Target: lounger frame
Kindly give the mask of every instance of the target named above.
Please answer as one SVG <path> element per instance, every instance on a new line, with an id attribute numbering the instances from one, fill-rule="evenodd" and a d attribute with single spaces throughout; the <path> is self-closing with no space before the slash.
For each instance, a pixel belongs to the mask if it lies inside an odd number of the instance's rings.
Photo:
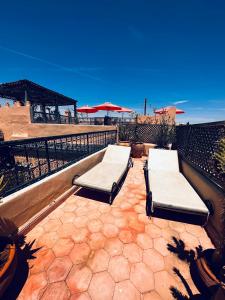
<path id="1" fill-rule="evenodd" d="M 95 188 L 91 188 L 86 186 L 75 183 L 75 181 L 78 177 L 82 176 L 77 174 L 73 177 L 72 184 L 77 186 L 80 187 L 87 189 L 104 193 L 108 195 L 109 195 L 109 204 L 111 205 L 116 195 L 119 191 L 126 176 L 130 168 L 133 167 L 133 162 L 131 158 L 131 156 L 128 161 L 127 167 L 123 175 L 119 181 L 117 182 L 113 182 L 112 187 L 110 192 L 104 191 L 100 189 Z"/>

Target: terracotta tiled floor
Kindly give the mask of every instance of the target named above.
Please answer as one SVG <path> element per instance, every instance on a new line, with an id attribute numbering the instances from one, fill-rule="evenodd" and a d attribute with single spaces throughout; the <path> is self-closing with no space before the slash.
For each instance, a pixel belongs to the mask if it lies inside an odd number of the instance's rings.
<path id="1" fill-rule="evenodd" d="M 167 243 L 171 241 L 172 236 L 183 239 L 188 247 L 193 248 L 201 243 L 204 248 L 212 245 L 205 232 L 201 227 L 154 218 L 150 220 L 145 216 L 145 188 L 143 170 L 143 160 L 134 160 L 134 166 L 129 172 L 123 187 L 111 206 L 101 202 L 75 195 L 70 197 L 32 230 L 27 236 L 27 241 L 36 240 L 35 245 L 43 247 L 36 254 L 36 259 L 30 261 L 30 271 L 29 276 L 18 299 L 23 300 L 47 299 L 51 300 L 76 299 L 109 300 L 107 299 L 124 300 L 142 299 L 161 300 L 172 299 L 169 288 L 171 285 L 176 287 L 184 293 L 184 288 L 177 276 L 173 273 L 172 268 L 176 266 L 188 282 L 193 291 L 197 291 L 190 277 L 188 265 L 179 261 L 176 256 L 167 250 Z"/>

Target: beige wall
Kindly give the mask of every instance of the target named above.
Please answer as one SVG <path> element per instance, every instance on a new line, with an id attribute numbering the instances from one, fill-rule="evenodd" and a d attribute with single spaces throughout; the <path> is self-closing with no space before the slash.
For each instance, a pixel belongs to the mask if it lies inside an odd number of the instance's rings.
<path id="1" fill-rule="evenodd" d="M 2 199 L 0 203 L 0 216 L 11 219 L 15 224 L 19 227 L 23 225 L 32 218 L 44 208 L 46 207 L 66 191 L 71 188 L 72 184 L 72 180 L 75 175 L 81 175 L 91 168 L 95 165 L 102 160 L 105 150 L 105 149 L 91 155 L 68 167 L 31 185 Z"/>
<path id="2" fill-rule="evenodd" d="M 181 160 L 181 168 L 183 173 L 196 190 L 200 196 L 204 200 L 208 200 L 211 202 L 214 209 L 214 214 L 209 217 L 209 220 L 206 226 L 206 230 L 208 233 L 213 243 L 218 247 L 219 242 L 225 234 L 225 225 L 222 219 L 222 213 L 225 209 L 225 197 L 223 193 L 213 184 L 206 178 L 203 176 L 187 163 Z"/>
<path id="3" fill-rule="evenodd" d="M 0 129 L 3 132 L 5 141 L 10 140 L 29 138 L 36 137 L 49 136 L 70 134 L 81 133 L 85 132 L 98 131 L 111 130 L 115 130 L 116 128 L 115 126 L 93 125 L 83 125 L 61 124 L 45 124 L 31 123 L 30 114 L 30 106 L 25 106 L 15 107 L 17 106 L 9 107 L 5 106 L 0 108 Z"/>
<path id="4" fill-rule="evenodd" d="M 139 124 L 160 124 L 163 118 L 164 120 L 168 119 L 168 121 L 171 125 L 172 124 L 175 122 L 176 118 L 176 107 L 171 107 L 167 112 L 166 114 L 158 115 L 159 114 L 152 116 L 139 115 L 137 120 Z"/>

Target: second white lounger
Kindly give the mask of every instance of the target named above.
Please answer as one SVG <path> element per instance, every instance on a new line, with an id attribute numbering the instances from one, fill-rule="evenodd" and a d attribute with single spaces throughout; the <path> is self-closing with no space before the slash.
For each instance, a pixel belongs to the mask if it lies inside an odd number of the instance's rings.
<path id="1" fill-rule="evenodd" d="M 147 200 L 146 207 L 147 215 L 152 216 L 190 223 L 202 225 L 206 223 L 209 215 L 209 210 L 206 205 L 179 170 L 177 151 L 173 150 L 150 149 L 148 160 L 144 169 L 146 182 L 147 194 Z"/>
<path id="2" fill-rule="evenodd" d="M 130 154 L 131 148 L 122 146 L 113 145 L 109 145 L 107 148 L 102 161 L 81 176 L 76 175 L 73 180 L 73 184 L 82 187 L 89 188 L 89 189 L 101 191 L 110 195 L 109 202 L 111 204 L 115 195 L 119 188 L 119 185 L 123 177 L 128 170 L 132 165 L 132 160 L 131 162 Z"/>

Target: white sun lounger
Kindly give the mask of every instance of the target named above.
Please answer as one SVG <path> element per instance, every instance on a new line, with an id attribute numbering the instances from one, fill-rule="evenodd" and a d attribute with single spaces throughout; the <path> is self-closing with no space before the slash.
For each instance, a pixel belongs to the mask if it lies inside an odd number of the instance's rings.
<path id="1" fill-rule="evenodd" d="M 109 145 L 107 148 L 102 161 L 82 175 L 76 175 L 73 180 L 73 184 L 78 186 L 87 188 L 89 189 L 101 191 L 110 195 L 109 202 L 111 204 L 116 193 L 119 189 L 119 185 L 123 177 L 128 170 L 132 165 L 132 160 L 131 162 L 130 154 L 131 148 L 122 146 L 113 145 Z"/>
<path id="2" fill-rule="evenodd" d="M 190 223 L 203 225 L 207 222 L 209 214 L 209 210 L 206 205 L 179 170 L 178 156 L 176 150 L 172 150 L 150 149 L 148 159 L 144 167 L 147 193 L 146 210 L 148 216 L 152 216 Z"/>

